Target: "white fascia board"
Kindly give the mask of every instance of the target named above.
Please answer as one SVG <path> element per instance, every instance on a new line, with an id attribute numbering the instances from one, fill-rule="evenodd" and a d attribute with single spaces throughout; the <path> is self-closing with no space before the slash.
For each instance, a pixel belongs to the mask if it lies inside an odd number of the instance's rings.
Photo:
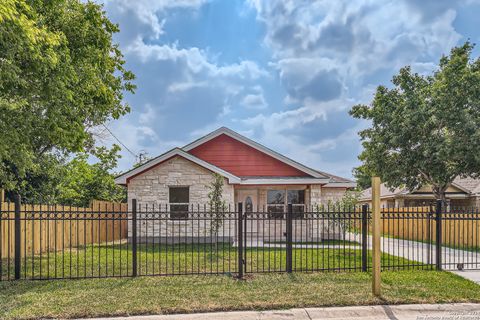
<path id="1" fill-rule="evenodd" d="M 262 145 L 239 134 L 227 128 L 223 127 L 183 147 L 182 150 L 189 151 L 202 144 L 222 134 L 224 134 L 249 146 L 257 150 L 267 154 L 272 157 L 291 166 L 316 178 L 326 178 L 325 176 L 314 170 L 303 165 L 280 154 Z"/>
<path id="2" fill-rule="evenodd" d="M 252 178 L 254 179 L 245 179 L 240 182 L 240 185 L 286 185 L 309 184 L 324 184 L 329 182 L 329 179 L 308 178 L 286 179 L 277 178 L 267 179 L 269 178 L 262 179 L 258 179 Z"/>
<path id="3" fill-rule="evenodd" d="M 322 187 L 337 188 L 354 188 L 356 187 L 356 183 L 354 182 L 341 182 L 335 183 L 337 182 L 330 182 L 332 183 L 328 183 Z"/>
<path id="4" fill-rule="evenodd" d="M 176 148 L 148 162 L 143 165 L 115 178 L 115 183 L 125 185 L 130 177 L 134 176 L 150 168 L 155 166 L 160 163 L 172 157 L 176 156 L 180 156 L 197 164 L 211 171 L 219 174 L 227 178 L 228 178 L 230 184 L 237 184 L 241 182 L 240 178 L 225 171 L 186 152 L 178 148 Z"/>
<path id="5" fill-rule="evenodd" d="M 435 195 L 431 194 L 407 194 L 409 195 L 404 195 L 398 198 L 414 199 L 418 198 L 423 199 L 435 199 Z M 464 194 L 448 194 L 448 193 L 445 195 L 447 199 L 465 199 L 470 197 L 470 195 Z"/>

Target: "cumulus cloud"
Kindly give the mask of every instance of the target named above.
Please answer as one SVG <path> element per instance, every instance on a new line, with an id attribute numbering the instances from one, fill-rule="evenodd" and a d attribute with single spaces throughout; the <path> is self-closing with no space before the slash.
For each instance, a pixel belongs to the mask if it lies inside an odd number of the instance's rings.
<path id="1" fill-rule="evenodd" d="M 238 7 L 238 3 L 210 0 L 164 0 L 154 1 L 104 0 L 106 11 L 113 21 L 119 23 L 121 31 L 117 38 L 126 57 L 128 67 L 136 73 L 138 89 L 135 96 L 126 96 L 134 111 L 117 125 L 111 126 L 137 150 L 145 149 L 155 155 L 173 146 L 181 145 L 222 125 L 226 125 L 288 156 L 317 168 L 348 176 L 352 167 L 359 163 L 356 159 L 360 146 L 356 132 L 368 124 L 351 118 L 347 111 L 355 104 L 369 102 L 378 84 L 388 85 L 392 76 L 404 65 L 411 65 L 415 71 L 425 74 L 433 70 L 441 55 L 447 53 L 462 37 L 454 27 L 459 8 L 466 7 L 474 0 L 446 1 L 380 0 L 336 1 L 285 0 L 279 1 L 249 0 L 233 20 L 215 12 L 228 6 Z M 174 25 L 187 35 L 179 40 L 169 34 L 169 20 L 178 19 L 180 11 L 185 21 Z M 242 24 L 245 31 L 225 39 L 223 31 L 218 38 L 215 28 L 229 29 L 232 24 Z M 188 22 L 192 21 L 215 26 L 199 31 Z M 218 51 L 218 42 L 228 44 L 227 52 Z"/>
<path id="2" fill-rule="evenodd" d="M 288 153 L 302 156 L 301 160 L 329 166 L 329 161 L 337 162 L 344 155 L 348 160 L 344 163 L 350 165 L 357 163 L 351 151 L 361 149 L 355 130 L 363 124 L 349 117 L 347 110 L 357 103 L 367 103 L 371 98 L 375 87 L 380 84 L 388 85 L 388 81 L 403 65 L 412 65 L 415 71 L 423 73 L 431 72 L 439 58 L 457 44 L 461 36 L 453 26 L 458 5 L 451 1 L 402 1 L 386 0 L 375 2 L 366 0 L 354 1 L 316 1 L 300 0 L 272 1 L 250 0 L 249 5 L 257 12 L 257 20 L 267 28 L 263 43 L 273 51 L 271 64 L 278 72 L 281 83 L 287 94 L 284 102 L 292 108 L 270 114 L 262 114 L 245 121 L 250 124 L 255 124 L 263 128 L 260 132 L 256 129 L 257 137 Z M 327 158 L 326 154 L 335 155 Z M 346 149 L 350 156 L 344 154 Z"/>
<path id="3" fill-rule="evenodd" d="M 264 94 L 262 87 L 258 86 L 255 86 L 245 95 L 241 101 L 241 105 L 242 105 L 249 109 L 254 109 L 259 110 L 264 109 L 267 107 L 267 103 L 265 99 Z"/>
<path id="4" fill-rule="evenodd" d="M 163 27 L 166 20 L 159 17 L 165 16 L 168 10 L 173 9 L 180 8 L 192 10 L 197 10 L 208 0 L 137 0 L 133 1 L 129 0 L 104 0 L 99 2 L 104 4 L 108 14 L 122 26 L 122 38 L 123 42 L 134 39 L 138 36 L 142 36 L 157 39 L 163 32 Z"/>
<path id="5" fill-rule="evenodd" d="M 184 45 L 180 45 L 178 41 L 165 41 L 164 25 L 173 10 L 184 10 L 192 19 L 208 1 L 148 1 L 106 0 L 105 5 L 107 13 L 114 22 L 120 23 L 121 31 L 117 38 L 127 61 L 127 67 L 133 70 L 137 77 L 136 82 L 138 88 L 135 95 L 128 95 L 127 99 L 134 111 L 121 122 L 123 126 L 113 125 L 111 130 L 119 130 L 119 135 L 125 135 L 126 144 L 135 152 L 146 150 L 154 155 L 161 153 L 168 147 L 185 144 L 191 139 L 191 132 L 218 123 L 219 118 L 227 116 L 232 111 L 232 105 L 237 103 L 244 89 L 254 87 L 259 79 L 269 77 L 269 72 L 252 60 L 239 59 L 235 62 L 224 63 L 218 60 L 219 53 L 210 51 L 207 46 L 203 47 Z M 259 91 L 254 91 L 260 98 L 255 107 L 260 108 L 266 106 L 265 100 Z M 255 101 L 251 98 L 246 98 L 252 107 Z M 130 160 L 131 156 L 124 151 L 125 157 Z"/>

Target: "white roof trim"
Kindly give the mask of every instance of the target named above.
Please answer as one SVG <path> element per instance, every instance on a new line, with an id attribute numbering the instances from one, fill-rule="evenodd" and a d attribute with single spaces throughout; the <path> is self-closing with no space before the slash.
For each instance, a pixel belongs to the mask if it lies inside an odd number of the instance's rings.
<path id="1" fill-rule="evenodd" d="M 227 178 L 231 184 L 240 183 L 242 179 L 230 173 L 198 158 L 178 148 L 175 148 L 165 153 L 158 157 L 153 159 L 138 167 L 119 176 L 115 178 L 115 184 L 127 184 L 127 180 L 131 177 L 136 175 L 174 156 L 180 156 L 197 164 L 209 170 L 219 174 Z"/>
<path id="2" fill-rule="evenodd" d="M 356 187 L 356 183 L 354 182 L 330 182 L 323 186 L 323 187 L 338 188 L 354 188 Z"/>
<path id="3" fill-rule="evenodd" d="M 315 178 L 249 178 L 241 180 L 240 185 L 286 185 L 307 184 L 324 184 L 329 182 L 329 179 Z"/>
<path id="4" fill-rule="evenodd" d="M 422 198 L 431 199 L 435 199 L 435 195 L 431 194 L 407 194 L 409 195 L 404 195 L 397 197 L 400 198 L 405 198 L 409 199 L 411 198 L 416 199 L 414 198 L 419 198 L 424 199 Z M 447 199 L 466 199 L 470 197 L 469 195 L 463 194 L 448 194 L 448 193 L 445 195 Z"/>
<path id="5" fill-rule="evenodd" d="M 287 164 L 316 178 L 329 178 L 316 171 L 301 164 L 278 153 L 262 145 L 239 134 L 225 127 L 222 127 L 199 139 L 181 148 L 186 151 L 189 151 L 198 146 L 212 139 L 217 137 L 222 134 L 224 134 L 245 144 L 257 150 L 267 154 L 272 157 Z"/>

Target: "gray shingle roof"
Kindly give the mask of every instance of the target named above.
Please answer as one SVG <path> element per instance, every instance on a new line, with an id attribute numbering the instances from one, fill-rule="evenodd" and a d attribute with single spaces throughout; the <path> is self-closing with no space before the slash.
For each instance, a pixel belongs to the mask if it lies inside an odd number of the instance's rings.
<path id="1" fill-rule="evenodd" d="M 468 193 L 473 194 L 480 194 L 480 179 L 468 177 L 464 178 L 458 177 L 453 180 L 453 186 L 458 187 Z M 409 193 L 408 189 L 404 188 L 397 188 L 393 190 L 389 188 L 382 182 L 380 189 L 380 193 L 382 198 L 396 196 Z M 371 187 L 362 191 L 360 198 L 362 200 L 371 199 L 371 194 L 372 192 Z"/>

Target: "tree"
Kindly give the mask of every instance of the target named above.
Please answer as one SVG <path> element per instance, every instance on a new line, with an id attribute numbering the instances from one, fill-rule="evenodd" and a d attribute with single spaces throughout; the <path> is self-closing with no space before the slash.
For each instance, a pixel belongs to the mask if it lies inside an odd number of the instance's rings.
<path id="1" fill-rule="evenodd" d="M 424 76 L 412 72 L 410 67 L 404 67 L 392 80 L 394 87 L 390 89 L 383 86 L 378 87 L 371 105 L 355 105 L 350 112 L 354 117 L 371 120 L 371 127 L 359 132 L 364 149 L 358 158 L 363 161 L 363 170 L 379 176 L 390 188 L 404 186 L 412 190 L 424 185 L 431 185 L 436 198 L 445 201 L 445 192 L 456 176 L 466 176 L 479 177 L 480 170 L 480 59 L 470 60 L 473 45 L 468 42 L 462 46 L 453 48 L 449 56 L 443 56 L 436 71 L 432 75 Z"/>
<path id="2" fill-rule="evenodd" d="M 220 175 L 214 172 L 214 179 L 208 187 L 211 191 L 208 193 L 209 205 L 209 211 L 212 218 L 210 229 L 212 237 L 218 235 L 218 232 L 223 223 L 225 207 L 226 205 L 223 199 L 223 192 L 224 178 Z"/>
<path id="3" fill-rule="evenodd" d="M 27 171 L 22 183 L 16 190 L 10 190 L 6 192 L 6 198 L 10 201 L 14 201 L 14 194 L 18 193 L 20 195 L 23 202 L 40 204 L 51 203 L 56 203 L 60 192 L 60 186 L 65 175 L 67 161 L 66 157 L 52 156 L 48 154 L 38 159 L 42 162 L 32 170 Z"/>
<path id="4" fill-rule="evenodd" d="M 364 190 L 370 187 L 371 187 L 371 180 L 372 174 L 370 174 L 367 170 L 365 166 L 362 165 L 353 169 L 353 175 L 355 178 L 357 185 L 357 189 L 360 190 Z"/>
<path id="5" fill-rule="evenodd" d="M 109 172 L 117 166 L 117 161 L 119 157 L 118 152 L 121 149 L 116 146 L 107 152 L 104 147 L 98 148 L 94 151 L 99 161 L 94 164 L 88 164 L 88 154 L 84 153 L 80 154 L 67 164 L 63 171 L 65 174 L 60 183 L 57 198 L 57 202 L 68 205 L 81 206 L 88 206 L 92 200 L 101 200 L 117 202 L 126 201 L 126 189 L 114 183 L 114 176 Z"/>
<path id="6" fill-rule="evenodd" d="M 114 180 L 114 176 L 111 172 L 117 165 L 119 147 L 115 145 L 112 149 L 108 150 L 104 147 L 97 148 L 91 152 L 95 155 L 97 161 L 91 165 L 90 155 L 86 153 L 81 153 L 69 160 L 65 158 L 51 157 L 41 157 L 46 161 L 39 166 L 43 169 L 35 172 L 29 171 L 25 178 L 25 182 L 20 189 L 6 193 L 7 199 L 13 200 L 14 193 L 19 193 L 23 201 L 31 203 L 58 203 L 66 205 L 83 206 L 89 206 L 92 200 L 102 200 L 116 202 L 122 202 L 126 201 L 126 189 L 115 184 Z"/>
<path id="7" fill-rule="evenodd" d="M 116 119 L 129 111 L 129 106 L 122 102 L 124 92 L 134 92 L 133 74 L 125 69 L 123 57 L 117 45 L 112 42 L 112 35 L 118 31 L 118 26 L 110 22 L 99 4 L 77 0 L 29 0 L 3 0 L 0 4 L 0 130 L 2 134 L 0 145 L 0 186 L 8 190 L 20 190 L 24 188 L 29 174 L 41 171 L 45 158 L 64 157 L 71 153 L 88 152 L 94 149 L 94 128 L 112 119 Z"/>

